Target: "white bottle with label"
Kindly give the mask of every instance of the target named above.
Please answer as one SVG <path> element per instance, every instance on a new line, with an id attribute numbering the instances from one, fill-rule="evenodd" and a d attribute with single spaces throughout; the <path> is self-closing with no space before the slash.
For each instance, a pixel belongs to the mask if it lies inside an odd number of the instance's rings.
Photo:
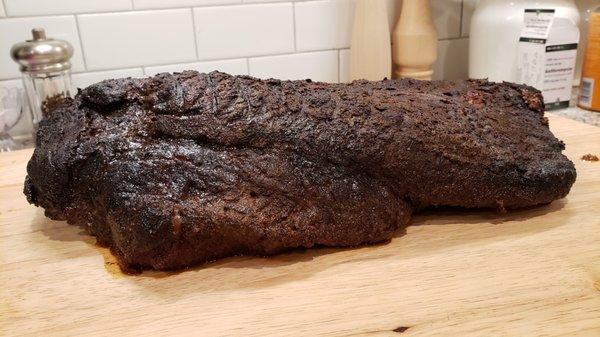
<path id="1" fill-rule="evenodd" d="M 564 18 L 555 18 L 550 31 L 545 48 L 545 58 L 544 81 L 542 88 L 546 110 L 553 110 L 569 107 L 572 96 L 572 88 L 574 84 L 575 70 L 577 58 L 577 41 L 579 41 L 579 29 L 570 19 Z"/>
<path id="2" fill-rule="evenodd" d="M 541 1 L 523 0 L 519 1 L 509 0 L 481 0 L 474 13 L 471 21 L 469 41 L 469 78 L 487 78 L 491 81 L 503 81 L 518 82 L 517 53 L 520 35 L 524 25 L 524 9 L 555 9 L 555 18 L 566 18 L 571 20 L 575 26 L 579 23 L 579 12 L 573 0 L 545 0 Z"/>

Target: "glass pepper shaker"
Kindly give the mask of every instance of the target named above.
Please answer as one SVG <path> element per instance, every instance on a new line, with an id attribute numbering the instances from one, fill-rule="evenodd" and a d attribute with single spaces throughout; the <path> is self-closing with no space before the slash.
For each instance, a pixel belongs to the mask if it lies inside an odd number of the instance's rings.
<path id="1" fill-rule="evenodd" d="M 71 82 L 70 59 L 73 54 L 73 47 L 69 42 L 58 39 L 47 38 L 44 29 L 35 27 L 32 31 L 33 39 L 15 44 L 11 49 L 11 56 L 20 66 L 23 82 L 31 112 L 34 131 L 34 136 L 40 121 L 44 116 L 46 108 L 58 99 L 72 96 Z"/>

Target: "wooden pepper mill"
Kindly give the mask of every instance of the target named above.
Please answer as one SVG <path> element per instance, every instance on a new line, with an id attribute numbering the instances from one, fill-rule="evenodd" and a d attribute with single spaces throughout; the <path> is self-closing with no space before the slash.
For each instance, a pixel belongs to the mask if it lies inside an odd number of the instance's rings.
<path id="1" fill-rule="evenodd" d="M 387 5 L 385 0 L 358 0 L 356 4 L 350 51 L 350 80 L 360 79 L 375 80 L 380 80 L 391 77 L 391 46 L 387 10 Z"/>
<path id="2" fill-rule="evenodd" d="M 437 33 L 432 20 L 429 0 L 403 0 L 402 8 L 399 20 L 395 27 L 392 40 L 393 60 L 393 74 L 394 78 L 412 78 L 424 80 L 431 80 L 433 72 L 433 65 L 437 58 Z"/>

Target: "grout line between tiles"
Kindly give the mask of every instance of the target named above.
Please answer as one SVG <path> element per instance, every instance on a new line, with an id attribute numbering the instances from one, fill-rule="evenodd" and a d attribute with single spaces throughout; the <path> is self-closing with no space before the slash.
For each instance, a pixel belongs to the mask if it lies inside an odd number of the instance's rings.
<path id="1" fill-rule="evenodd" d="M 197 38 L 196 24 L 195 20 L 194 9 L 192 8 L 190 8 L 190 12 L 192 17 L 193 33 L 196 56 L 196 60 L 199 60 L 199 46 Z"/>
<path id="2" fill-rule="evenodd" d="M 205 59 L 187 62 L 179 62 L 175 63 L 171 62 L 167 63 L 162 63 L 150 64 L 142 65 L 142 67 L 150 67 L 172 65 L 208 62 L 223 61 L 241 59 L 245 59 L 258 58 L 279 56 L 292 55 L 314 53 L 321 52 L 334 51 L 339 50 L 336 48 L 328 48 L 330 49 L 312 50 L 308 51 L 292 52 L 286 52 L 270 54 L 255 55 L 218 58 Z M 113 70 L 111 69 L 101 69 L 104 70 Z"/>
<path id="3" fill-rule="evenodd" d="M 3 1 L 0 1 L 0 4 L 3 8 L 3 12 L 6 18 L 7 17 L 8 17 L 7 11 L 7 7 L 5 3 L 5 0 L 1 0 Z"/>
<path id="4" fill-rule="evenodd" d="M 115 68 L 111 69 L 95 70 L 88 70 L 82 71 L 72 72 L 72 76 L 75 75 L 82 75 L 98 73 L 107 72 L 111 72 L 129 70 L 133 70 L 140 69 L 145 74 L 144 68 L 146 68 L 143 66 L 134 66 L 136 67 Z M 17 78 L 10 78 L 0 79 L 0 82 L 9 81 L 20 80 L 23 78 L 19 77 L 15 77 Z"/>
<path id="5" fill-rule="evenodd" d="M 282 5 L 287 3 L 285 2 L 269 2 L 267 3 L 239 3 L 217 4 L 202 6 L 179 6 L 159 8 L 138 8 L 132 7 L 132 9 L 113 9 L 107 10 L 87 11 L 77 12 L 78 13 L 69 12 L 46 14 L 17 15 L 8 15 L 4 18 L 21 18 L 44 17 L 48 17 L 72 15 L 82 15 L 105 14 L 136 12 L 161 11 L 168 10 L 174 10 L 190 8 L 204 8 L 227 7 L 232 7 L 245 5 L 248 6 L 252 6 L 273 5 L 277 4 Z M 308 0 L 298 1 L 299 2 L 321 1 L 323 0 Z M 287 2 L 293 2 L 293 0 Z"/>
<path id="6" fill-rule="evenodd" d="M 246 58 L 247 71 L 247 75 L 251 76 L 249 75 L 251 74 L 250 72 L 250 65 L 249 58 Z"/>
<path id="7" fill-rule="evenodd" d="M 342 50 L 349 50 L 346 46 L 343 48 L 334 48 L 315 50 L 295 52 L 288 52 L 262 55 L 244 56 L 230 57 L 210 59 L 190 61 L 188 62 L 179 62 L 173 63 L 173 62 L 149 64 L 140 65 L 128 67 L 123 67 L 99 69 L 87 69 L 87 63 L 86 66 L 86 70 L 84 71 L 73 72 L 73 74 L 78 74 L 94 72 L 104 72 L 130 69 L 141 68 L 146 74 L 146 68 L 154 67 L 175 65 L 196 63 L 211 62 L 235 60 L 245 59 L 248 67 L 248 74 L 250 74 L 250 58 L 259 58 L 280 56 L 293 55 L 334 51 L 338 51 L 338 63 L 340 63 L 339 56 Z M 12 78 L 0 78 L 0 81 L 7 81 L 20 79 L 20 77 L 16 77 Z M 82 46 L 82 55 L 83 53 L 83 44 Z M 80 34 L 79 29 L 78 30 L 78 34 Z"/>
<path id="8" fill-rule="evenodd" d="M 464 5 L 465 0 L 463 0 L 461 1 L 460 16 L 460 21 L 459 32 L 459 36 L 462 37 L 463 35 L 463 21 Z"/>
<path id="9" fill-rule="evenodd" d="M 80 47 L 83 61 L 84 68 L 86 71 L 88 70 L 87 63 L 85 55 L 85 53 L 83 45 L 83 41 L 81 37 L 81 32 L 77 14 L 76 16 L 75 14 L 74 16 L 76 24 L 77 33 L 79 40 Z"/>
<path id="10" fill-rule="evenodd" d="M 101 70 L 84 71 L 78 72 L 73 72 L 72 75 L 92 74 L 96 73 L 107 72 L 123 71 L 128 70 L 133 70 L 140 69 L 143 71 L 144 66 L 136 66 L 134 67 L 130 67 L 120 68 Z"/>
<path id="11" fill-rule="evenodd" d="M 78 15 L 104 14 L 118 13 L 122 13 L 131 12 L 131 9 L 110 9 L 112 10 L 100 11 L 86 11 L 74 13 L 73 12 L 69 13 L 68 12 L 62 13 L 41 14 L 21 15 L 6 15 L 6 19 L 30 18 L 45 17 L 55 17 L 59 16 Z"/>
<path id="12" fill-rule="evenodd" d="M 296 18 L 296 3 L 292 3 L 292 12 L 293 18 L 292 16 L 293 32 L 293 37 L 294 51 L 297 52 L 297 41 Z"/>

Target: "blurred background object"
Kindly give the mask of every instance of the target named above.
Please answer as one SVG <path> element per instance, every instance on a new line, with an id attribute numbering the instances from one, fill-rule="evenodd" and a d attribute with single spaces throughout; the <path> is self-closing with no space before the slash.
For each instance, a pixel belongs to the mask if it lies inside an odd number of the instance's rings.
<path id="1" fill-rule="evenodd" d="M 579 22 L 579 12 L 573 0 L 545 0 L 541 1 L 527 0 L 520 1 L 502 0 L 482 0 L 477 6 L 473 15 L 470 29 L 469 66 L 469 76 L 473 78 L 487 78 L 492 81 L 504 81 L 528 84 L 542 91 L 545 99 L 546 109 L 556 109 L 568 107 L 571 100 L 577 55 L 577 48 L 579 40 L 579 32 L 577 26 Z"/>
<path id="2" fill-rule="evenodd" d="M 581 84 L 579 94 L 578 105 L 583 108 L 591 110 L 600 111 L 600 6 L 598 6 L 589 15 L 587 31 L 587 41 L 586 48 L 583 50 L 584 58 L 581 77 Z"/>
<path id="3" fill-rule="evenodd" d="M 26 103 L 25 102 L 23 89 L 17 88 L 4 87 L 0 86 L 0 152 L 12 151 L 26 147 L 32 144 L 23 142 L 23 140 L 15 140 L 9 132 L 23 119 L 29 119 L 28 112 L 25 108 Z"/>
<path id="4" fill-rule="evenodd" d="M 576 67 L 575 72 L 574 85 L 578 86 L 580 84 L 582 67 L 583 62 L 584 52 L 586 50 L 589 21 L 590 15 L 592 11 L 600 2 L 599 0 L 575 0 L 575 2 L 580 14 L 579 28 L 580 32 L 580 37 Z"/>
<path id="5" fill-rule="evenodd" d="M 487 78 L 493 81 L 507 81 L 514 82 L 518 81 L 517 52 L 519 37 L 523 29 L 524 15 L 524 9 L 555 9 L 554 18 L 568 18 L 576 24 L 579 22 L 579 11 L 572 0 L 545 0 L 541 1 L 527 0 L 518 1 L 504 0 L 481 0 L 477 6 L 473 15 L 470 28 L 469 67 L 469 76 L 473 78 Z"/>
<path id="6" fill-rule="evenodd" d="M 361 79 L 374 80 L 381 80 L 385 78 L 391 78 L 391 43 L 390 39 L 387 6 L 385 0 L 357 0 L 354 13 L 354 17 L 350 47 L 350 76 L 351 80 Z"/>
<path id="7" fill-rule="evenodd" d="M 393 40 L 394 46 L 393 50 L 394 78 L 412 78 L 424 80 L 431 80 L 433 73 L 433 65 L 437 58 L 437 51 L 438 35 L 432 19 L 429 0 L 403 0 L 401 14 L 393 32 Z"/>

